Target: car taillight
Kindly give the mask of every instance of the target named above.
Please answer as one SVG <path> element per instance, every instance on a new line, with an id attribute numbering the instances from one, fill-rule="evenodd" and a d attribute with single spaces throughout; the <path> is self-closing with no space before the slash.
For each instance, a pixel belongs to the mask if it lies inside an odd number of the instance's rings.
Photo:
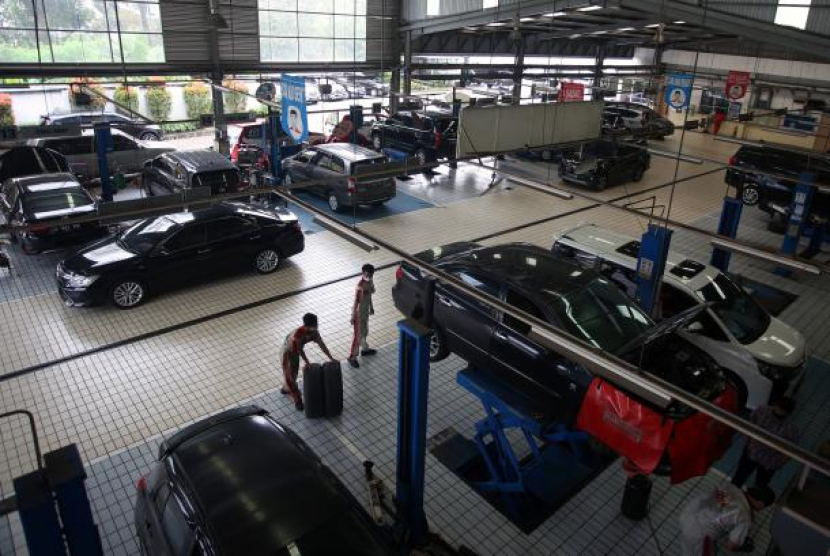
<path id="1" fill-rule="evenodd" d="M 396 271 L 395 275 L 396 281 L 399 281 L 403 279 L 404 275 L 404 271 L 402 266 L 399 266 Z"/>
<path id="2" fill-rule="evenodd" d="M 729 159 L 728 163 L 730 166 L 734 166 L 737 165 L 737 155 L 732 155 Z"/>
<path id="3" fill-rule="evenodd" d="M 352 176 L 348 178 L 348 191 L 350 194 L 355 192 L 356 188 L 356 178 Z"/>
<path id="4" fill-rule="evenodd" d="M 145 476 L 141 476 L 138 480 L 136 484 L 137 491 L 142 492 L 146 492 L 148 485 L 147 480 Z"/>
<path id="5" fill-rule="evenodd" d="M 238 162 L 239 154 L 239 143 L 235 143 L 233 147 L 230 154 L 231 160 L 234 164 Z"/>
<path id="6" fill-rule="evenodd" d="M 295 221 L 293 224 L 294 229 L 299 232 L 302 232 L 302 228 L 300 223 L 299 221 Z"/>
<path id="7" fill-rule="evenodd" d="M 32 234 L 41 235 L 48 233 L 49 229 L 47 225 L 32 225 L 28 228 L 28 232 Z"/>

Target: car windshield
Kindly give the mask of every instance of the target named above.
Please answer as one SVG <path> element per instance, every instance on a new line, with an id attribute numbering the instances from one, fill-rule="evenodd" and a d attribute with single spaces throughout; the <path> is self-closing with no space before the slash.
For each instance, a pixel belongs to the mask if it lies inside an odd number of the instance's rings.
<path id="1" fill-rule="evenodd" d="M 768 328 L 770 321 L 770 316 L 741 288 L 724 275 L 720 273 L 705 286 L 696 292 L 697 296 L 705 302 L 713 302 L 712 309 L 740 343 L 749 344 L 758 339 Z"/>
<path id="2" fill-rule="evenodd" d="M 339 556 L 392 556 L 392 552 L 379 537 L 378 533 L 371 531 L 365 522 L 350 513 L 344 513 L 318 528 L 298 539 L 280 552 L 278 556 L 293 556 L 297 554 L 304 556 L 329 556 L 335 554 Z"/>
<path id="3" fill-rule="evenodd" d="M 616 287 L 605 278 L 596 278 L 578 291 L 562 296 L 548 292 L 552 308 L 569 333 L 613 354 L 653 326 L 651 319 Z"/>
<path id="4" fill-rule="evenodd" d="M 41 217 L 47 217 L 48 213 L 89 206 L 94 204 L 92 200 L 82 192 L 63 191 L 49 194 L 43 194 L 35 196 L 27 200 L 26 205 L 27 210 Z"/>
<path id="5" fill-rule="evenodd" d="M 606 142 L 600 141 L 598 142 L 591 143 L 584 145 L 582 152 L 584 157 L 594 157 L 601 158 L 613 156 L 613 145 Z"/>
<path id="6" fill-rule="evenodd" d="M 136 253 L 143 254 L 148 252 L 164 238 L 168 236 L 171 232 L 179 227 L 179 224 L 165 217 L 160 218 L 144 220 L 137 223 L 122 233 L 118 239 L 118 244 L 123 248 Z"/>

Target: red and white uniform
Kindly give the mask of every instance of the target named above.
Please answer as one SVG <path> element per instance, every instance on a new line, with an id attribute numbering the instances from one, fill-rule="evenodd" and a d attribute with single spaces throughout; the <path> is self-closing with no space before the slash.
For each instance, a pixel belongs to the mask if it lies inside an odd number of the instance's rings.
<path id="1" fill-rule="evenodd" d="M 354 329 L 349 358 L 353 359 L 357 357 L 359 351 L 369 349 L 367 341 L 369 316 L 373 313 L 372 296 L 375 292 L 375 288 L 372 280 L 362 276 L 355 289 L 355 306 L 352 320 Z"/>
<path id="2" fill-rule="evenodd" d="M 284 384 L 283 389 L 288 391 L 295 403 L 301 400 L 301 395 L 296 382 L 300 367 L 300 354 L 306 344 L 310 342 L 321 344 L 321 336 L 317 330 L 309 330 L 302 326 L 292 332 L 285 338 L 282 351 L 282 364 L 284 376 Z"/>

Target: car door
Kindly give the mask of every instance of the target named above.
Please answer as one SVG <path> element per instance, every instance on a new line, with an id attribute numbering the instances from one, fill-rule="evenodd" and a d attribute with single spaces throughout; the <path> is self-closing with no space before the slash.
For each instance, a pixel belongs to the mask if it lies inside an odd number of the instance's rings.
<path id="1" fill-rule="evenodd" d="M 416 131 L 413 126 L 414 126 L 413 120 L 411 116 L 402 114 L 397 117 L 397 122 L 394 128 L 393 136 L 395 145 L 408 150 L 412 150 L 415 144 L 416 138 Z"/>
<path id="2" fill-rule="evenodd" d="M 334 191 L 341 201 L 346 197 L 347 193 L 346 189 L 348 181 L 345 172 L 345 165 L 343 161 L 337 157 L 321 152 L 315 160 L 315 163 L 312 168 L 310 178 L 315 184 L 313 190 L 318 193 L 325 194 L 329 191 Z"/>
<path id="3" fill-rule="evenodd" d="M 156 285 L 164 289 L 186 285 L 197 279 L 208 270 L 207 266 L 210 249 L 205 246 L 206 240 L 204 223 L 199 222 L 190 222 L 174 233 L 154 249 L 147 260 L 146 271 L 148 281 L 152 282 L 151 286 Z"/>
<path id="4" fill-rule="evenodd" d="M 93 137 L 88 135 L 55 139 L 50 139 L 44 142 L 43 147 L 55 150 L 60 153 L 66 158 L 70 171 L 75 174 L 88 178 L 93 178 L 99 176 L 97 159 L 93 151 Z"/>
<path id="5" fill-rule="evenodd" d="M 249 263 L 259 246 L 261 237 L 257 226 L 250 220 L 242 216 L 234 215 L 205 222 L 206 232 L 206 244 L 202 249 L 209 269 L 222 270 L 226 268 L 238 268 Z"/>
<path id="6" fill-rule="evenodd" d="M 307 149 L 297 154 L 287 165 L 292 179 L 297 182 L 308 181 L 310 178 L 310 172 L 313 166 L 315 157 L 318 151 L 311 149 Z"/>
<path id="7" fill-rule="evenodd" d="M 107 158 L 109 163 L 109 168 L 111 172 L 139 172 L 145 160 L 141 155 L 141 146 L 133 139 L 124 135 L 116 134 L 112 134 L 112 151 L 107 154 Z"/>

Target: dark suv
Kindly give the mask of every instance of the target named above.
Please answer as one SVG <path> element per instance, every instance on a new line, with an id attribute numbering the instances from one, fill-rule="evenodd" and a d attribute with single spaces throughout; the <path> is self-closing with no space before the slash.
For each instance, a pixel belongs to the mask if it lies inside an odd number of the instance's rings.
<path id="1" fill-rule="evenodd" d="M 388 147 L 402 151 L 417 158 L 420 164 L 423 164 L 441 159 L 454 160 L 456 153 L 456 144 L 458 120 L 451 112 L 425 110 L 421 111 L 400 111 L 383 120 L 374 122 L 370 131 L 373 146 L 378 150 Z"/>
<path id="2" fill-rule="evenodd" d="M 645 149 L 631 144 L 604 140 L 598 140 L 584 144 L 581 148 L 570 151 L 562 155 L 558 168 L 559 175 L 563 180 L 586 185 L 598 191 L 604 190 L 607 186 L 624 183 L 630 180 L 639 182 L 650 165 L 650 154 Z"/>
<path id="3" fill-rule="evenodd" d="M 727 168 L 725 182 L 736 187 L 738 196 L 745 205 L 757 205 L 772 216 L 778 215 L 786 216 L 789 210 L 799 173 L 814 173 L 817 183 L 830 184 L 830 160 L 825 156 L 769 146 L 760 146 L 742 145 L 729 161 L 730 165 L 737 168 Z M 824 217 L 830 216 L 830 197 L 818 191 L 812 203 L 813 212 Z M 764 176 L 761 172 L 770 172 L 783 177 Z"/>
<path id="4" fill-rule="evenodd" d="M 163 442 L 159 449 L 158 462 L 149 474 L 138 479 L 135 512 L 135 525 L 142 553 L 148 556 L 208 556 L 231 555 L 258 556 L 392 556 L 394 552 L 390 542 L 344 485 L 320 460 L 302 439 L 268 415 L 267 411 L 255 406 L 246 406 L 226 411 L 187 427 Z"/>
<path id="5" fill-rule="evenodd" d="M 217 152 L 208 150 L 195 150 L 191 151 L 176 151 L 163 154 L 145 163 L 142 173 L 142 185 L 148 196 L 178 194 L 184 191 L 202 187 L 210 188 L 211 195 L 218 195 L 240 191 L 243 187 L 240 172 L 226 157 Z"/>

